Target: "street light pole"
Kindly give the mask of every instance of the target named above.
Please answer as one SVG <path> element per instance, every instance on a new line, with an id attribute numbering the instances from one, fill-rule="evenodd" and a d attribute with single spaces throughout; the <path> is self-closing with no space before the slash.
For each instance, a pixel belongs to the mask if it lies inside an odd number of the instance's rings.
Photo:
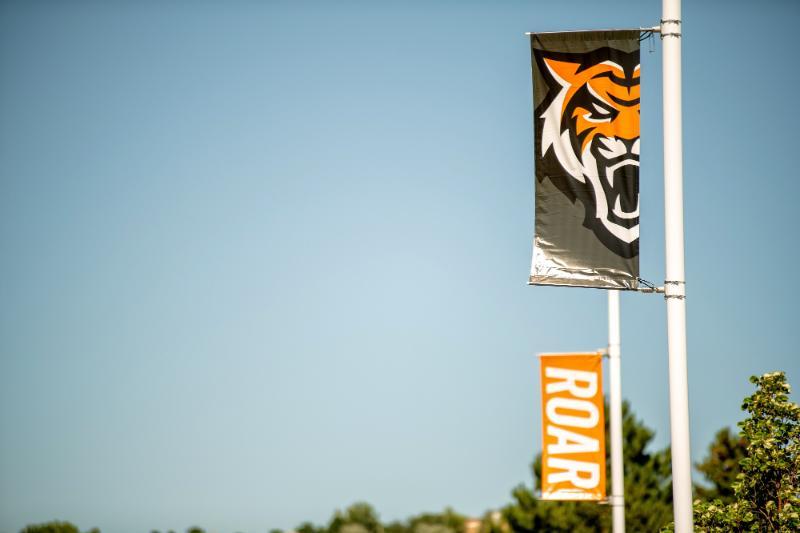
<path id="1" fill-rule="evenodd" d="M 611 475 L 611 488 L 610 503 L 612 510 L 612 533 L 625 533 L 624 482 L 623 455 L 621 374 L 620 295 L 618 290 L 608 290 L 608 345 L 609 379 L 610 390 L 609 395 L 610 421 Z"/>
<path id="2" fill-rule="evenodd" d="M 663 44 L 663 130 L 664 150 L 666 278 L 664 287 L 667 310 L 667 325 L 669 364 L 669 386 L 674 518 L 676 533 L 688 533 L 693 531 L 691 465 L 690 451 L 686 333 L 683 207 L 681 69 L 681 0 L 662 0 L 661 36 Z"/>

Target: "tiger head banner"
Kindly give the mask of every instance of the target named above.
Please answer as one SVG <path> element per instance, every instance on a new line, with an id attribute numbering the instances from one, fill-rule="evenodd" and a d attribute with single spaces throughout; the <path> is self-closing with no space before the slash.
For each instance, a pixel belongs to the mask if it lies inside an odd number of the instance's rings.
<path id="1" fill-rule="evenodd" d="M 541 498 L 547 500 L 602 500 L 606 499 L 605 476 L 605 440 L 604 409 L 602 387 L 602 360 L 600 354 L 558 354 L 540 356 L 541 371 L 543 435 L 542 468 L 542 489 Z"/>
<path id="2" fill-rule="evenodd" d="M 535 235 L 530 284 L 576 286 L 621 289 L 637 289 L 639 244 L 639 127 L 640 93 L 639 30 L 531 34 L 534 97 L 535 149 Z"/>

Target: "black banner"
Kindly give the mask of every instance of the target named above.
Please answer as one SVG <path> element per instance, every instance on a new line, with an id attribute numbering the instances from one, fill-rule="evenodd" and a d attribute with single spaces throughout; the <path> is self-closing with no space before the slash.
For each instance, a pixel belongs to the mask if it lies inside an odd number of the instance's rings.
<path id="1" fill-rule="evenodd" d="M 561 285 L 635 290 L 639 273 L 639 121 L 640 97 L 639 30 L 531 34 L 534 100 L 535 150 L 535 235 L 530 284 Z"/>

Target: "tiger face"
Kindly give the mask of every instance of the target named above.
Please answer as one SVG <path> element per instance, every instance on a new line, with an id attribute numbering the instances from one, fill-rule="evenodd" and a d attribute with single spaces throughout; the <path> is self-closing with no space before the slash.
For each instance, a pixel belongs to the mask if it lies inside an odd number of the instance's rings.
<path id="1" fill-rule="evenodd" d="M 539 150 L 545 168 L 538 174 L 540 179 L 547 177 L 574 203 L 577 198 L 585 206 L 584 226 L 592 230 L 605 247 L 626 259 L 638 255 L 639 221 L 639 195 L 638 178 L 639 168 L 640 68 L 637 51 L 628 53 L 609 48 L 602 48 L 586 54 L 541 52 L 537 58 L 548 87 L 547 95 L 536 111 Z"/>

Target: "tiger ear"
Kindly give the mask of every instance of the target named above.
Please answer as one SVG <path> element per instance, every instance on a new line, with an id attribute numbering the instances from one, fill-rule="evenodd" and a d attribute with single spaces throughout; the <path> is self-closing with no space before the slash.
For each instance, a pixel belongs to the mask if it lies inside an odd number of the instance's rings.
<path id="1" fill-rule="evenodd" d="M 580 68 L 581 64 L 577 62 L 573 62 L 558 60 L 551 58 L 544 58 L 544 61 L 551 73 L 556 77 L 571 85 L 579 68 Z"/>

